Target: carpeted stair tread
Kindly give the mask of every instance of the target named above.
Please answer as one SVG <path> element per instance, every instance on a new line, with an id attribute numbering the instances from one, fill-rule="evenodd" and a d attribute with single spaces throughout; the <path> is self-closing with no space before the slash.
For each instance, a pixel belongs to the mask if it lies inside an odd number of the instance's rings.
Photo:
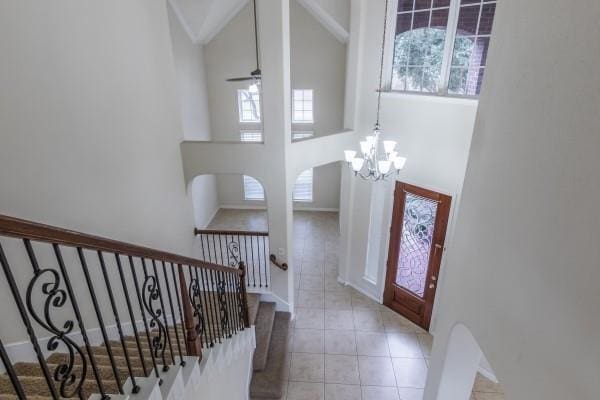
<path id="1" fill-rule="evenodd" d="M 250 397 L 254 399 L 279 399 L 283 396 L 287 378 L 287 367 L 289 363 L 289 346 L 291 330 L 291 314 L 287 312 L 276 312 L 274 320 L 270 346 L 269 345 L 267 365 L 263 371 L 254 371 L 250 388 Z"/>
<path id="2" fill-rule="evenodd" d="M 268 354 L 273 328 L 276 304 L 272 302 L 261 302 L 259 305 L 255 326 L 256 344 L 253 360 L 253 371 L 261 371 L 265 369 L 267 362 Z"/>
<path id="3" fill-rule="evenodd" d="M 250 325 L 255 325 L 255 323 L 259 307 L 260 299 L 260 294 L 249 293 L 247 294 L 248 304 L 248 309 Z"/>
<path id="4" fill-rule="evenodd" d="M 17 395 L 9 394 L 0 394 L 0 400 L 21 400 Z M 48 396 L 29 396 L 28 395 L 27 400 L 52 400 L 52 398 Z"/>
<path id="5" fill-rule="evenodd" d="M 30 362 L 19 362 L 14 364 L 13 368 L 18 376 L 22 376 L 43 377 L 43 373 L 42 369 L 38 363 Z M 97 365 L 98 371 L 102 379 L 113 379 L 113 371 L 111 366 L 101 365 Z M 129 376 L 129 372 L 127 368 L 118 366 L 117 369 L 122 382 L 124 383 Z M 144 375 L 142 368 L 131 368 L 135 377 L 143 377 Z M 91 367 L 91 365 L 88 365 L 87 374 L 86 373 L 88 379 L 95 379 L 95 376 Z M 53 374 L 59 364 L 47 364 L 48 370 Z M 76 365 L 74 371 L 77 375 L 81 369 L 81 365 Z"/>

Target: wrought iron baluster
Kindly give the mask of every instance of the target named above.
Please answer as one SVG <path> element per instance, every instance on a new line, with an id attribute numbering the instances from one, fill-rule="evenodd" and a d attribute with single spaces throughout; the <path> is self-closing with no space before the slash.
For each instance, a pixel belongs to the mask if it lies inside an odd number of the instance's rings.
<path id="1" fill-rule="evenodd" d="M 183 327 L 184 337 L 187 344 L 187 333 L 185 328 L 185 324 L 184 313 L 182 307 L 179 289 L 180 284 L 177 280 L 175 272 L 175 269 L 182 270 L 183 266 L 179 263 L 177 267 L 171 262 L 171 273 L 174 284 L 175 291 L 175 295 L 177 302 L 179 313 L 180 320 Z M 182 359 L 182 366 L 185 366 L 186 364 L 185 360 Z M 190 355 L 189 353 L 186 355 Z M 187 353 L 187 347 L 186 350 Z"/>
<path id="2" fill-rule="evenodd" d="M 226 306 L 228 318 L 228 327 L 229 337 L 232 337 L 235 332 L 235 321 L 231 319 L 232 311 L 232 305 L 231 298 L 229 290 L 229 279 L 230 273 L 221 273 L 221 278 L 223 282 L 224 292 L 226 302 Z"/>
<path id="3" fill-rule="evenodd" d="M 32 325 L 25 305 L 20 295 L 18 287 L 2 246 L 0 242 L 0 264 L 2 265 L 3 271 L 6 277 L 13 297 L 16 303 L 19 313 L 24 324 L 33 347 L 36 354 L 36 357 L 42 369 L 43 374 L 53 399 L 58 400 L 59 396 L 58 392 L 54 384 L 43 353 Z M 34 266 L 34 273 L 36 269 L 36 266 Z"/>
<path id="4" fill-rule="evenodd" d="M 86 348 L 91 365 L 98 387 L 102 399 L 105 400 L 111 399 L 106 394 L 103 383 L 96 364 L 95 357 L 90 344 L 87 334 L 72 287 L 60 249 L 59 244 L 52 244 L 65 285 L 80 331 Z M 69 324 L 68 332 L 62 332 L 61 337 L 57 337 L 57 339 L 62 341 L 67 340 L 65 334 L 69 333 L 73 326 L 72 321 L 67 322 Z M 81 386 L 79 393 L 82 397 Z M 50 341 L 48 346 L 50 350 Z M 46 306 L 46 310 L 48 310 L 48 306 Z M 45 312 L 49 316 L 48 311 Z M 83 379 L 85 380 L 85 374 Z"/>
<path id="5" fill-rule="evenodd" d="M 218 319 L 214 300 L 212 286 L 211 288 L 212 283 L 209 279 L 208 272 L 204 269 L 196 268 L 195 270 L 197 278 L 201 275 L 204 291 L 206 293 L 209 311 L 211 318 L 211 326 L 215 340 L 215 341 L 221 343 L 221 332 L 219 332 Z"/>
<path id="6" fill-rule="evenodd" d="M 100 309 L 94 287 L 92 283 L 84 253 L 81 247 L 77 247 L 77 251 L 81 265 L 90 294 L 92 302 L 100 328 L 111 366 L 118 388 L 120 394 L 124 394 L 121 378 L 117 368 L 113 354 L 111 345 L 107 335 L 103 317 Z"/>
<path id="7" fill-rule="evenodd" d="M 132 384 L 132 393 L 137 394 L 140 390 L 140 388 L 136 381 L 132 368 L 129 356 L 128 348 L 126 345 L 119 315 L 110 281 L 107 272 L 105 263 L 102 252 L 98 251 L 98 256 L 102 272 L 105 282 L 110 302 L 122 347 L 127 366 L 128 371 Z M 143 368 L 144 374 L 147 375 L 144 363 Z"/>
<path id="8" fill-rule="evenodd" d="M 219 234 L 217 235 L 216 235 L 218 239 L 219 249 L 220 257 L 220 261 L 217 263 L 221 265 L 227 265 L 225 264 L 224 263 L 224 259 L 223 248 L 221 238 L 221 236 L 223 235 Z"/>
<path id="9" fill-rule="evenodd" d="M 144 305 L 144 302 L 137 277 L 137 273 L 135 271 L 135 266 L 133 263 L 133 257 L 129 256 L 127 258 L 129 261 L 129 267 L 131 270 L 131 274 L 133 277 L 133 284 L 138 300 L 138 304 L 140 308 L 140 312 L 142 315 L 142 320 L 144 324 L 144 329 L 146 333 L 146 339 L 148 342 L 148 346 L 150 349 L 150 357 L 152 360 L 152 366 L 154 369 L 154 373 L 159 380 L 159 385 L 162 385 L 162 378 L 160 378 L 160 374 L 158 371 L 158 365 L 156 362 L 156 357 L 153 350 L 154 348 L 152 339 L 150 337 L 150 328 L 148 325 L 148 321 L 146 318 L 146 313 Z M 136 325 L 136 321 L 132 319 L 132 324 Z"/>
<path id="10" fill-rule="evenodd" d="M 199 287 L 201 286 L 202 295 L 204 300 L 205 321 L 209 324 L 208 325 L 205 330 L 210 336 L 210 346 L 213 347 L 216 340 L 216 335 L 214 319 L 210 305 L 210 294 L 207 290 L 207 286 L 203 275 L 201 269 L 199 272 L 197 267 L 194 271 L 196 279 L 199 283 Z M 192 274 L 191 269 L 189 274 Z"/>
<path id="11" fill-rule="evenodd" d="M 141 291 L 139 288 L 139 284 L 132 257 L 129 257 L 129 262 L 134 278 L 135 285 L 138 295 L 148 341 L 150 349 L 150 353 L 154 363 L 156 363 L 155 359 L 161 357 L 163 364 L 162 371 L 166 372 L 169 368 L 166 362 L 165 355 L 165 341 L 164 328 L 159 318 L 160 312 L 153 311 L 152 302 L 158 298 L 156 290 L 156 279 L 149 279 L 144 259 L 141 259 L 143 268 L 144 278 Z M 156 336 L 152 336 L 151 328 L 158 327 Z M 146 319 L 146 310 L 150 315 L 150 324 Z M 158 366 L 154 366 L 156 367 L 158 376 Z"/>
<path id="12" fill-rule="evenodd" d="M 8 375 L 15 392 L 20 399 L 26 399 L 26 395 L 15 371 L 12 363 L 5 349 L 3 342 L 0 339 L 0 358 L 6 370 L 7 375 Z"/>
<path id="13" fill-rule="evenodd" d="M 183 357 L 179 335 L 178 325 L 176 321 L 176 316 L 172 297 L 170 284 L 169 279 L 167 273 L 167 268 L 165 262 L 161 261 L 162 264 L 163 276 L 165 280 L 165 285 L 167 289 L 167 295 L 170 307 L 172 321 L 175 332 L 175 336 L 178 352 L 180 359 L 180 365 L 184 366 L 185 364 Z"/>
<path id="14" fill-rule="evenodd" d="M 119 254 L 115 253 L 115 257 L 124 295 L 126 302 L 134 336 L 138 350 L 139 355 L 143 370 L 145 375 L 147 376 L 148 372 L 138 332 L 136 321 L 133 310 L 131 302 L 129 297 L 129 293 L 125 279 L 123 270 Z M 158 378 L 158 371 L 157 376 Z"/>
<path id="15" fill-rule="evenodd" d="M 217 252 L 216 252 L 215 235 L 213 234 L 210 236 L 212 237 L 213 251 L 214 257 L 214 261 L 212 262 L 217 263 L 218 261 Z"/>
<path id="16" fill-rule="evenodd" d="M 201 336 L 202 334 L 206 335 L 206 324 L 205 313 L 202 304 L 201 292 L 200 287 L 200 283 L 196 277 L 192 277 L 190 281 L 189 290 L 189 299 L 192 306 L 193 312 L 193 318 L 196 318 L 198 322 L 195 325 L 195 330 L 197 334 Z"/>
<path id="17" fill-rule="evenodd" d="M 239 321 L 236 317 L 237 313 L 237 303 L 236 288 L 234 282 L 235 278 L 237 278 L 237 275 L 232 273 L 233 274 L 228 274 L 229 297 L 231 305 L 230 312 L 230 317 L 232 321 L 235 328 L 236 333 L 240 331 L 240 326 Z"/>
<path id="18" fill-rule="evenodd" d="M 268 277 L 269 273 L 268 269 L 269 263 L 267 262 L 268 254 L 268 249 L 266 245 L 266 237 L 262 235 L 263 246 L 263 250 L 262 254 L 264 270 L 265 278 L 265 287 L 269 287 L 269 281 Z"/>
<path id="19" fill-rule="evenodd" d="M 173 349 L 171 340 L 171 336 L 169 330 L 167 314 L 167 311 L 164 304 L 164 300 L 160 283 L 159 276 L 157 270 L 156 263 L 154 259 L 152 259 L 152 263 L 154 274 L 156 286 L 156 290 L 158 293 L 159 302 L 160 306 L 160 312 L 163 316 L 164 324 L 166 335 L 167 342 L 171 356 L 172 365 L 175 365 L 175 361 Z"/>
<path id="20" fill-rule="evenodd" d="M 211 269 L 211 276 L 216 275 L 218 279 L 216 283 L 217 298 L 219 303 L 219 312 L 221 327 L 224 334 L 226 333 L 230 337 L 231 337 L 228 333 L 229 325 L 229 318 L 226 301 L 225 284 L 224 278 L 222 276 L 224 272 L 217 272 L 213 274 L 213 272 Z"/>

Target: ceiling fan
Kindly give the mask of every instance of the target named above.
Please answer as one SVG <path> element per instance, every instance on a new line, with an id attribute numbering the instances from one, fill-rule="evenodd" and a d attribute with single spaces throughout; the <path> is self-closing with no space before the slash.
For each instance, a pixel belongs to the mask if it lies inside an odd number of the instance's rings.
<path id="1" fill-rule="evenodd" d="M 258 42 L 257 25 L 256 0 L 253 0 L 254 27 L 255 41 L 256 66 L 256 69 L 250 73 L 250 76 L 242 77 L 230 78 L 225 81 L 231 82 L 254 81 L 254 83 L 258 83 L 261 80 L 262 74 L 261 70 L 259 66 Z"/>

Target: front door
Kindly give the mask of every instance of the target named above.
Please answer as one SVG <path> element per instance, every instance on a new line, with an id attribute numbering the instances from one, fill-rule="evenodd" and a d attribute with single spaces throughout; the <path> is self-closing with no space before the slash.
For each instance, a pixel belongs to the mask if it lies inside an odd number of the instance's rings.
<path id="1" fill-rule="evenodd" d="M 451 197 L 446 195 L 403 183 L 397 182 L 395 187 L 394 202 L 388 257 L 386 281 L 384 295 L 384 304 L 425 329 L 429 328 L 437 285 L 447 225 L 449 216 Z"/>

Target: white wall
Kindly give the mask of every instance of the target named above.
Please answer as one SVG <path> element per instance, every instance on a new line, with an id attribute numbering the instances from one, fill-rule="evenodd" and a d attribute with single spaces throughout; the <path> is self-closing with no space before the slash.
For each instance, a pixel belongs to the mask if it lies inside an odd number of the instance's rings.
<path id="1" fill-rule="evenodd" d="M 43 2 L 28 0 L 9 0 L 0 3 L 0 52 L 3 60 L 0 64 L 0 213 L 33 220 L 184 254 L 191 254 L 193 221 L 191 201 L 187 198 L 179 144 L 183 136 L 178 109 L 166 6 L 163 1 L 134 0 L 125 2 L 113 0 L 98 2 Z M 17 324 L 2 324 L 2 339 L 8 342 L 22 338 L 24 333 Z M 0 303 L 12 304 L 6 287 L 1 287 Z M 75 290 L 87 292 L 79 275 L 74 275 Z M 18 268 L 21 282 L 29 277 L 30 268 Z M 88 311 L 84 316 L 90 328 L 98 324 Z M 19 321 L 9 310 L 3 309 L 3 319 Z M 80 271 L 76 263 L 72 269 Z"/>
<path id="2" fill-rule="evenodd" d="M 292 88 L 305 89 L 310 88 L 314 89 L 315 105 L 313 130 L 316 136 L 327 135 L 343 130 L 343 118 L 346 52 L 346 45 L 340 42 L 300 5 L 295 1 L 290 1 L 291 69 Z M 255 67 L 252 18 L 251 8 L 249 3 L 205 46 L 204 52 L 208 83 L 208 92 L 213 140 L 224 141 L 239 141 L 240 128 L 237 104 L 237 89 L 247 87 L 248 83 L 237 83 L 225 82 L 227 78 L 238 76 L 247 76 Z M 307 204 L 296 203 L 296 207 L 324 209 L 339 209 L 339 168 L 330 165 L 314 168 L 314 202 Z M 218 175 L 217 180 L 220 205 L 230 207 L 241 206 L 245 207 L 264 206 L 264 202 L 245 201 L 243 194 L 243 183 L 241 175 Z M 292 127 L 303 131 L 308 128 L 300 124 Z M 340 4 L 330 6 L 343 8 Z"/>
<path id="3" fill-rule="evenodd" d="M 195 45 L 186 32 L 177 16 L 169 4 L 168 9 L 169 22 L 172 46 L 173 59 L 175 64 L 179 102 L 184 138 L 190 140 L 210 140 L 211 136 L 205 65 L 202 45 Z M 207 226 L 218 207 L 216 177 L 212 175 L 203 175 L 195 178 L 191 186 L 191 190 L 194 208 L 195 226 L 201 228 Z"/>
<path id="4" fill-rule="evenodd" d="M 448 255 L 446 286 L 442 296 L 430 374 L 425 400 L 444 398 L 438 391 L 450 332 L 457 320 L 467 326 L 481 347 L 506 393 L 506 399 L 595 399 L 599 397 L 600 355 L 597 336 L 600 329 L 600 261 L 598 205 L 600 201 L 600 157 L 600 82 L 597 78 L 600 61 L 600 24 L 600 3 L 586 0 L 577 7 L 559 0 L 499 1 L 494 27 L 494 36 L 479 109 L 453 246 Z"/>
<path id="5" fill-rule="evenodd" d="M 459 204 L 477 106 L 477 101 L 395 93 L 389 93 L 382 96 L 381 122 L 383 139 L 396 140 L 398 153 L 409 160 L 397 180 L 443 193 L 452 196 L 452 210 L 456 210 Z M 341 220 L 350 220 L 342 230 L 342 253 L 340 277 L 374 298 L 382 300 L 393 202 L 393 179 L 386 183 L 368 183 L 356 178 L 342 181 L 350 188 L 341 188 L 352 196 L 342 196 Z M 377 95 L 374 89 L 378 84 L 384 1 L 376 1 L 360 8 L 353 5 L 353 12 L 361 11 L 360 15 L 353 16 L 357 21 L 354 26 L 361 27 L 360 33 L 350 39 L 361 44 L 349 43 L 357 48 L 360 65 L 356 67 L 361 77 L 357 91 L 358 104 L 355 110 L 345 110 L 352 115 L 356 113 L 355 130 L 362 136 L 370 133 L 375 122 Z M 452 241 L 452 218 L 447 237 L 447 245 Z M 444 257 L 439 282 L 444 280 Z M 363 279 L 366 270 L 372 279 Z M 435 330 L 435 311 L 431 330 Z M 375 278 L 375 285 L 370 281 Z"/>

